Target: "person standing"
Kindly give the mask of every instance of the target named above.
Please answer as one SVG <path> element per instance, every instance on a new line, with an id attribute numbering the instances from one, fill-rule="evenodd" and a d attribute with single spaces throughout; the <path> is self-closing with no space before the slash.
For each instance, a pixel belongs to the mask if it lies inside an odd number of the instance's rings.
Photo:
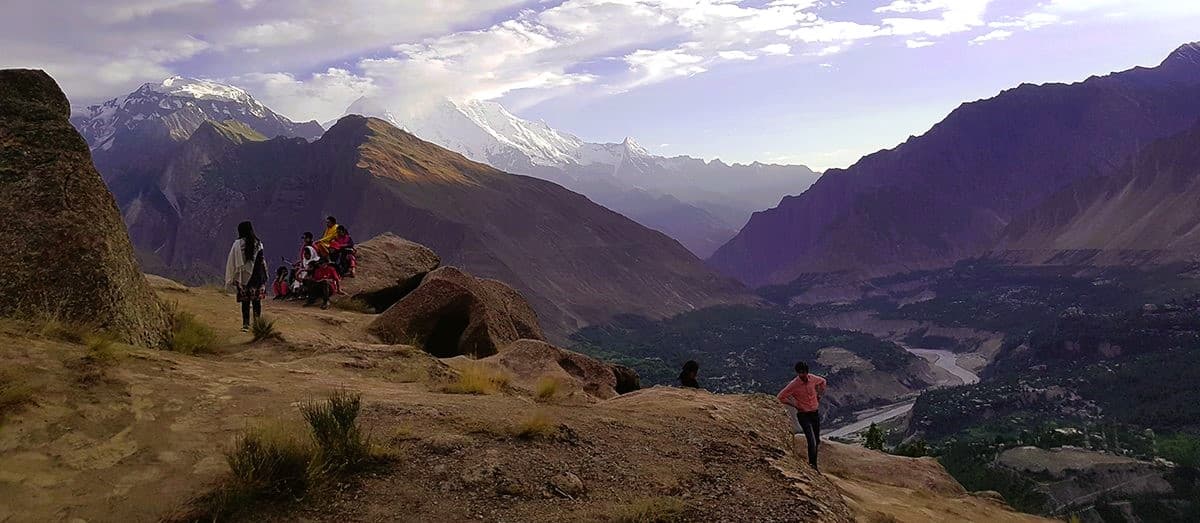
<path id="1" fill-rule="evenodd" d="M 679 380 L 682 387 L 689 388 L 700 388 L 698 381 L 699 364 L 694 360 L 690 360 L 685 363 L 679 376 Z"/>
<path id="2" fill-rule="evenodd" d="M 261 316 L 261 301 L 265 298 L 268 278 L 263 245 L 254 232 L 251 222 L 245 221 L 238 225 L 238 239 L 233 242 L 227 260 L 225 275 L 225 286 L 234 286 L 237 292 L 237 300 L 241 305 L 243 325 L 242 332 L 250 331 L 251 309 L 255 320 Z"/>
<path id="3" fill-rule="evenodd" d="M 795 420 L 805 435 L 807 442 L 809 464 L 815 469 L 819 471 L 817 457 L 820 436 L 820 425 L 819 402 L 826 389 L 826 380 L 819 376 L 810 374 L 808 366 L 805 362 L 797 362 L 794 368 L 797 376 L 782 389 L 777 396 L 778 400 L 783 404 L 795 410 Z"/>

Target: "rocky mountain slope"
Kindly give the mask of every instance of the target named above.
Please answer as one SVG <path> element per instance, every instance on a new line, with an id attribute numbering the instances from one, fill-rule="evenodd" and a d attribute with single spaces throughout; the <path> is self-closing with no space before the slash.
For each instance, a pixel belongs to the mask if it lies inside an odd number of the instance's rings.
<path id="1" fill-rule="evenodd" d="M 1086 178 L 1067 187 L 1009 224 L 993 255 L 1006 260 L 1065 263 L 1091 263 L 1125 265 L 1152 262 L 1190 261 L 1200 254 L 1200 211 L 1195 204 L 1200 198 L 1200 126 L 1195 126 L 1183 133 L 1152 143 L 1114 172 Z"/>
<path id="2" fill-rule="evenodd" d="M 171 218 L 162 221 L 141 207 L 146 223 L 126 209 L 136 245 L 153 250 L 160 263 L 173 274 L 192 277 L 212 276 L 222 264 L 237 222 L 252 219 L 274 262 L 278 256 L 293 256 L 301 231 L 319 229 L 321 218 L 332 213 L 360 240 L 391 231 L 433 248 L 446 264 L 461 266 L 481 276 L 506 281 L 529 297 L 547 330 L 559 336 L 622 312 L 658 317 L 716 304 L 749 301 L 738 284 L 717 275 L 678 244 L 551 182 L 505 173 L 421 140 L 380 120 L 346 116 L 312 144 L 297 138 L 258 141 L 226 124 L 207 124 L 186 142 L 156 185 L 167 188 L 158 204 Z M 157 231 L 143 237 L 139 230 Z"/>
<path id="3" fill-rule="evenodd" d="M 512 114 L 498 103 L 487 101 L 456 102 L 445 100 L 429 109 L 417 111 L 390 108 L 377 99 L 362 98 L 347 108 L 347 113 L 378 117 L 429 141 L 507 172 L 528 175 L 554 181 L 653 229 L 659 230 L 678 240 L 699 256 L 706 257 L 736 233 L 754 211 L 776 205 L 783 196 L 804 191 L 819 175 L 803 165 L 727 164 L 719 160 L 707 161 L 685 156 L 665 157 L 652 154 L 629 137 L 619 143 L 590 143 L 541 122 L 527 121 Z"/>
<path id="4" fill-rule="evenodd" d="M 163 342 L 168 326 L 167 314 L 143 280 L 134 259 L 132 247 L 113 200 L 89 158 L 86 145 L 68 122 L 69 102 L 52 78 L 40 70 L 0 70 L 0 191 L 6 196 L 0 200 L 0 219 L 13 231 L 0 253 L 0 290 L 6 298 L 0 302 L 0 314 L 48 318 L 64 322 L 87 322 L 109 330 L 113 334 L 131 342 L 153 345 Z"/>
<path id="5" fill-rule="evenodd" d="M 741 232 L 712 256 L 710 265 L 751 285 L 789 282 L 806 272 L 850 271 L 879 274 L 947 265 L 957 259 L 978 255 L 995 245 L 1005 227 L 1018 216 L 1078 179 L 1111 171 L 1148 143 L 1188 129 L 1200 115 L 1200 46 L 1188 44 L 1175 51 L 1157 67 L 1133 69 L 1072 84 L 1023 85 L 986 100 L 964 104 L 922 136 L 912 138 L 895 148 L 867 156 L 848 169 L 829 171 L 804 194 L 784 199 L 779 206 L 756 214 Z"/>
<path id="6" fill-rule="evenodd" d="M 206 121 L 224 122 L 233 121 L 266 138 L 281 136 L 314 139 L 322 134 L 322 128 L 315 121 L 297 123 L 275 113 L 239 88 L 210 81 L 175 76 L 158 83 L 147 83 L 132 93 L 74 112 L 70 120 L 88 142 L 95 163 L 124 213 L 137 200 L 154 200 L 162 197 L 156 185 L 167 162 L 174 156 L 179 145 L 184 142 Z"/>

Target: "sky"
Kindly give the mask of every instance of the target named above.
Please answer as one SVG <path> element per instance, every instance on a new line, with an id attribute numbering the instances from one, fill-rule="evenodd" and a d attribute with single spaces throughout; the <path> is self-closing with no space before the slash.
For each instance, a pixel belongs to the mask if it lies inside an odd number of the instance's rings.
<path id="1" fill-rule="evenodd" d="M 373 96 L 398 109 L 415 110 L 441 98 L 495 100 L 524 118 L 537 119 L 590 141 L 613 142 L 632 136 L 653 153 L 740 162 L 803 163 L 818 169 L 848 166 L 861 156 L 922 133 L 963 102 L 989 97 L 1021 83 L 1070 82 L 1135 66 L 1154 66 L 1180 44 L 1200 40 L 1200 0 L 342 0 L 335 2 L 308 0 L 6 0 L 0 23 L 0 67 L 40 67 L 55 77 L 76 107 L 96 103 L 174 75 L 213 79 L 242 87 L 271 108 L 295 120 L 332 121 L 360 96 Z"/>

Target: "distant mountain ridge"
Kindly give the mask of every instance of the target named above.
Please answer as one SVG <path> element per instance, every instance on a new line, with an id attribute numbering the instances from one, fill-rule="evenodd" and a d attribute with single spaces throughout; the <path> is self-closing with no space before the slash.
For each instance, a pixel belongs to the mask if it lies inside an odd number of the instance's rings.
<path id="1" fill-rule="evenodd" d="M 665 157 L 651 154 L 629 136 L 619 143 L 591 143 L 541 122 L 528 121 L 514 115 L 496 102 L 475 100 L 463 102 L 444 100 L 427 110 L 410 113 L 394 111 L 378 100 L 364 97 L 349 106 L 346 113 L 379 117 L 422 138 L 502 170 L 547 179 L 581 193 L 606 206 L 677 239 L 698 255 L 707 256 L 741 227 L 753 211 L 775 205 L 784 195 L 800 193 L 820 175 L 803 165 L 727 164 L 719 160 L 707 161 L 685 156 Z"/>
<path id="2" fill-rule="evenodd" d="M 1149 142 L 1186 130 L 1200 118 L 1200 45 L 1188 44 L 1175 51 L 1155 68 L 1137 68 L 1073 84 L 1021 85 L 990 99 L 964 104 L 927 132 L 894 148 L 868 155 L 849 168 L 829 171 L 805 193 L 786 198 L 775 208 L 755 214 L 745 228 L 710 259 L 711 266 L 752 286 L 787 283 L 806 273 L 843 271 L 871 276 L 946 265 L 963 258 L 981 255 L 996 246 L 1009 223 L 1077 180 L 1110 173 Z"/>

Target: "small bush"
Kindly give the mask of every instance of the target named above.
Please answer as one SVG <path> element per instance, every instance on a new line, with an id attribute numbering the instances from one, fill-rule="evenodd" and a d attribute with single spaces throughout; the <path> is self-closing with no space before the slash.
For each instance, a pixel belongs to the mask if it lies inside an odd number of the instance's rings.
<path id="1" fill-rule="evenodd" d="M 250 499 L 260 497 L 298 497 L 306 491 L 310 482 L 310 468 L 315 452 L 310 440 L 299 436 L 282 425 L 258 427 L 243 434 L 236 442 L 232 450 L 226 453 L 226 460 L 230 468 L 232 481 L 228 488 L 231 499 Z"/>
<path id="2" fill-rule="evenodd" d="M 265 340 L 282 340 L 281 334 L 275 330 L 275 321 L 268 319 L 264 316 L 260 316 L 254 320 L 251 326 L 251 333 L 253 338 L 253 342 L 259 342 Z"/>
<path id="3" fill-rule="evenodd" d="M 173 325 L 171 338 L 168 343 L 168 349 L 177 352 L 190 355 L 214 352 L 217 342 L 217 336 L 212 329 L 198 320 L 190 313 L 179 311 L 175 311 L 172 318 Z"/>
<path id="4" fill-rule="evenodd" d="M 0 373 L 0 422 L 1 424 L 7 415 L 15 412 L 27 404 L 33 403 L 34 390 L 31 387 L 12 376 L 7 374 Z"/>
<path id="5" fill-rule="evenodd" d="M 346 392 L 336 392 L 324 401 L 305 403 L 299 408 L 309 430 L 286 424 L 263 425 L 247 431 L 236 440 L 234 445 L 225 455 L 231 473 L 219 488 L 192 501 L 186 512 L 167 518 L 172 521 L 210 521 L 227 520 L 263 504 L 297 499 L 337 478 L 357 471 L 383 457 L 373 454 L 368 438 L 358 424 L 361 402 L 360 395 Z"/>
<path id="6" fill-rule="evenodd" d="M 535 396 L 538 401 L 549 401 L 554 399 L 558 394 L 562 386 L 561 380 L 553 377 L 546 376 L 539 379 L 535 386 Z"/>
<path id="7" fill-rule="evenodd" d="M 631 504 L 620 507 L 612 515 L 610 519 L 616 523 L 668 523 L 681 521 L 685 506 L 681 500 L 671 497 L 653 497 L 639 500 Z"/>
<path id="8" fill-rule="evenodd" d="M 484 364 L 476 363 L 471 363 L 459 371 L 450 382 L 444 384 L 441 388 L 442 392 L 457 394 L 477 394 L 484 395 L 495 394 L 505 387 L 510 381 L 509 375 L 503 371 Z"/>
<path id="9" fill-rule="evenodd" d="M 106 364 L 111 364 L 116 362 L 119 357 L 115 341 L 112 337 L 105 335 L 96 335 L 88 342 L 88 357 L 99 363 Z"/>
<path id="10" fill-rule="evenodd" d="M 317 459 L 318 465 L 325 474 L 345 470 L 364 462 L 371 454 L 369 439 L 358 426 L 357 419 L 361 409 L 361 395 L 342 391 L 333 393 L 326 401 L 305 403 L 300 409 L 311 430 L 318 452 Z"/>
<path id="11" fill-rule="evenodd" d="M 515 436 L 522 439 L 534 440 L 535 439 L 552 439 L 558 434 L 558 425 L 550 417 L 540 412 L 536 412 L 517 423 L 513 431 Z"/>

